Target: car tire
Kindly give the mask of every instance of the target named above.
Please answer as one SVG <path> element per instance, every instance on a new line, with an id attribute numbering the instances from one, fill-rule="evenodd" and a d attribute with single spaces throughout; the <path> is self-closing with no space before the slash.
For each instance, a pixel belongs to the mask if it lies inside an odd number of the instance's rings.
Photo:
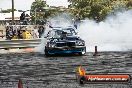
<path id="1" fill-rule="evenodd" d="M 50 56 L 46 47 L 45 48 L 44 53 L 45 51 L 45 56 Z"/>

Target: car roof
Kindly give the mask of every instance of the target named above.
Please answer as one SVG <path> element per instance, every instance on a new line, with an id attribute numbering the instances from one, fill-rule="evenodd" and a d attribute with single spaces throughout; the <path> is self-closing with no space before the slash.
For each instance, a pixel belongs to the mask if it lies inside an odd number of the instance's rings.
<path id="1" fill-rule="evenodd" d="M 71 26 L 67 26 L 69 27 L 54 27 L 51 29 L 56 30 L 61 30 L 71 28 L 75 30 L 75 27 Z"/>
<path id="2" fill-rule="evenodd" d="M 62 28 L 56 27 L 51 29 L 54 31 L 57 30 L 62 30 Z"/>

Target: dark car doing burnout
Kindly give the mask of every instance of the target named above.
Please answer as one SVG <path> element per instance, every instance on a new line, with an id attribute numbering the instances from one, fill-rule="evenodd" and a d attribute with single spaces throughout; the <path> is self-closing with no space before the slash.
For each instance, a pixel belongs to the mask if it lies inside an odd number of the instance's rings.
<path id="1" fill-rule="evenodd" d="M 77 34 L 77 33 L 73 27 L 63 28 L 59 28 L 60 27 L 56 28 L 51 28 L 53 29 L 49 31 L 46 37 L 47 38 L 47 42 L 45 48 L 45 55 L 47 56 L 57 54 L 70 54 L 79 53 L 77 54 L 82 55 L 86 53 L 86 50 L 85 41 L 80 38 Z"/>

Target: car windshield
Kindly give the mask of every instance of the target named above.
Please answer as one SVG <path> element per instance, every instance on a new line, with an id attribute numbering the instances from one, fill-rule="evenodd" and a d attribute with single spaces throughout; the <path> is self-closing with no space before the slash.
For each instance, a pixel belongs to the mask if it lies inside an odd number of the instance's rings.
<path id="1" fill-rule="evenodd" d="M 76 35 L 76 34 L 75 30 L 71 28 L 66 28 L 68 29 L 64 29 L 62 30 L 68 34 L 68 36 Z"/>
<path id="2" fill-rule="evenodd" d="M 77 34 L 73 28 L 65 28 L 61 30 L 54 29 L 49 33 L 49 37 L 56 38 L 61 38 L 63 35 L 68 36 L 75 36 Z"/>

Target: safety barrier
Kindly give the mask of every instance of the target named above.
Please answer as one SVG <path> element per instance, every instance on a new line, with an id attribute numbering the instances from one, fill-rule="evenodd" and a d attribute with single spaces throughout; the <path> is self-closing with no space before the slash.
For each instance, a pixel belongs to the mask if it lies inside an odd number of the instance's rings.
<path id="1" fill-rule="evenodd" d="M 22 39 L 16 40 L 18 39 L 14 40 L 0 40 L 0 49 L 4 49 L 17 48 L 33 48 L 37 46 L 41 43 L 41 39 Z"/>

